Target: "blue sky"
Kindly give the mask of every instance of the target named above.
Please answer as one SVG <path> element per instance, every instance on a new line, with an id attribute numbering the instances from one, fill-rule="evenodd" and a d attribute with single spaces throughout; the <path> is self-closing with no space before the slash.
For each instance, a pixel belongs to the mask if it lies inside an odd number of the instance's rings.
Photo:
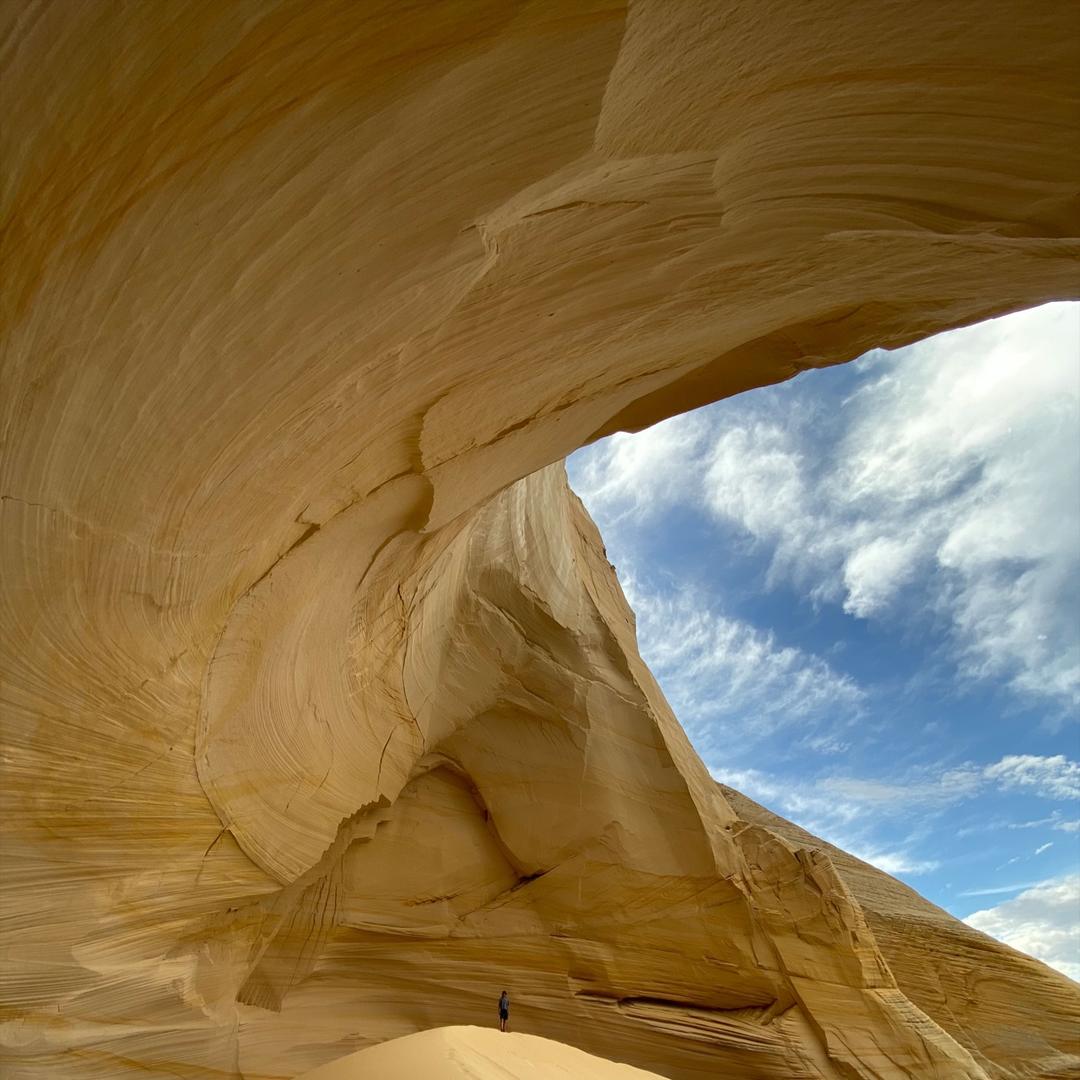
<path id="1" fill-rule="evenodd" d="M 944 334 L 896 351 L 875 350 L 851 364 L 810 373 L 666 421 L 636 435 L 619 434 L 577 452 L 567 461 L 571 482 L 595 518 L 637 617 L 640 649 L 713 775 L 789 818 L 893 874 L 958 916 L 1080 979 L 1080 304 L 1059 302 Z"/>

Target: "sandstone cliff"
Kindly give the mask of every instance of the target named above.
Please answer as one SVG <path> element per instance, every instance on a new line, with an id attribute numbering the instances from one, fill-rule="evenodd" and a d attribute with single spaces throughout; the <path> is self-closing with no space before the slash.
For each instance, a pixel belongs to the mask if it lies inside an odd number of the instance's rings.
<path id="1" fill-rule="evenodd" d="M 672 0 L 401 3 L 162 0 L 144 4 L 5 1 L 0 51 L 4 87 L 2 505 L 4 1071 L 9 1077 L 289 1077 L 366 1045 L 436 1025 L 489 1022 L 494 986 L 513 989 L 518 1027 L 673 1077 L 1066 1077 L 1079 1069 L 1077 986 L 960 925 L 907 890 L 712 783 L 636 651 L 633 622 L 597 535 L 556 462 L 585 441 L 863 352 L 1076 290 L 1076 23 L 1071 4 Z"/>

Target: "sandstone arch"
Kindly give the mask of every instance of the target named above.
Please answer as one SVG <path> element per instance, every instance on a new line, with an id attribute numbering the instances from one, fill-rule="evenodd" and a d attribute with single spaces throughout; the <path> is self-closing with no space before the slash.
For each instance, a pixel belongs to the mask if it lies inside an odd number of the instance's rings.
<path id="1" fill-rule="evenodd" d="M 288 1076 L 366 1041 L 473 1017 L 493 972 L 527 972 L 542 1032 L 682 1078 L 729 1068 L 747 1076 L 1062 1076 L 1077 1067 L 1075 985 L 984 938 L 712 784 L 636 652 L 632 620 L 592 527 L 553 463 L 589 438 L 964 322 L 1076 292 L 1076 27 L 1071 5 L 962 0 L 953 4 L 610 2 L 283 3 L 6 3 L 0 40 L 4 84 L 3 515 L 5 1016 L 0 1041 L 13 1076 Z M 346 916 L 350 861 L 376 853 L 438 767 L 458 776 L 493 820 L 514 883 L 466 913 L 445 904 L 422 932 L 359 930 Z M 919 941 L 931 937 L 950 965 L 929 964 Z M 1029 986 L 1030 1009 L 1011 1003 L 1018 980 Z"/>

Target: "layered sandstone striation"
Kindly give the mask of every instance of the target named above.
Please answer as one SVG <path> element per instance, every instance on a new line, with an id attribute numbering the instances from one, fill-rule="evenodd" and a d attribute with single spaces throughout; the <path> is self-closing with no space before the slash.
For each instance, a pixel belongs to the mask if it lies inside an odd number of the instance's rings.
<path id="1" fill-rule="evenodd" d="M 683 0 L 398 3 L 264 0 L 57 3 L 5 0 L 0 48 L 4 84 L 2 504 L 3 770 L 3 1068 L 6 1077 L 287 1078 L 372 1044 L 434 1026 L 488 1023 L 499 988 L 512 990 L 516 1027 L 672 1078 L 1026 1078 L 1076 1075 L 1080 991 L 1065 978 L 960 925 L 898 884 L 713 783 L 636 652 L 633 620 L 595 531 L 557 461 L 587 440 L 884 346 L 1076 291 L 1076 23 L 1069 3 L 711 3 Z"/>

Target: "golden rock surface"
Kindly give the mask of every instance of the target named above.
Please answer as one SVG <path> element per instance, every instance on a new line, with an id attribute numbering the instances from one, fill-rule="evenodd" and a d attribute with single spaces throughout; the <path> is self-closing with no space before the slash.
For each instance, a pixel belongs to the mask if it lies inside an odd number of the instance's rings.
<path id="1" fill-rule="evenodd" d="M 1069 2 L 778 0 L 481 0 L 408 4 L 370 0 L 5 0 L 0 9 L 3 128 L 2 457 L 3 823 L 1 1064 L 5 1078 L 288 1078 L 379 1041 L 431 1027 L 491 1022 L 498 990 L 511 990 L 515 1027 L 671 1077 L 1024 1080 L 1080 1075 L 1080 990 L 1067 979 L 965 927 L 900 885 L 712 782 L 637 653 L 633 620 L 591 521 L 567 487 L 559 460 L 582 443 L 809 369 L 1077 290 L 1077 12 Z"/>

